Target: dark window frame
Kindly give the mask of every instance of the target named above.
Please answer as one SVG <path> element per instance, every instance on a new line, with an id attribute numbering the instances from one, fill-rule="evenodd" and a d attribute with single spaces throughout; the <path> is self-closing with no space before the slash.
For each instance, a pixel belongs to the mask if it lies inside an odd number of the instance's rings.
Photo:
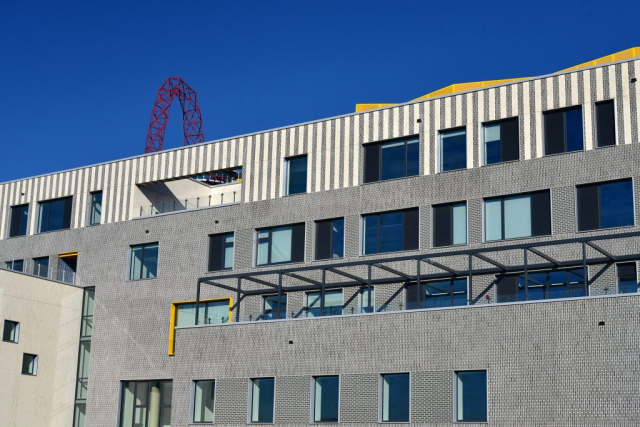
<path id="1" fill-rule="evenodd" d="M 262 295 L 261 308 L 261 316 L 260 314 L 262 320 L 274 320 L 287 319 L 287 312 L 288 294 L 282 293 L 281 297 L 279 300 L 280 305 L 285 307 L 284 310 L 281 309 L 279 318 L 277 310 L 266 310 L 266 302 L 267 298 L 274 298 L 274 296 L 277 301 L 279 294 L 275 293 L 273 294 Z M 273 318 L 267 318 L 268 314 L 273 314 Z M 284 304 L 281 303 L 284 301 Z"/>
<path id="2" fill-rule="evenodd" d="M 449 296 L 450 305 L 442 307 L 461 307 L 469 305 L 469 280 L 468 276 L 463 276 L 461 277 L 451 277 L 439 279 L 427 280 L 422 280 L 419 285 L 414 281 L 404 285 L 404 306 L 406 310 L 423 309 L 428 309 L 443 308 L 441 307 L 425 307 L 426 301 L 430 298 L 434 298 L 447 295 Z M 425 293 L 425 287 L 438 288 L 432 284 L 445 282 L 449 281 L 449 290 L 440 289 L 443 291 L 438 294 L 433 294 L 429 298 Z M 410 303 L 410 292 L 416 292 L 416 300 L 414 303 L 422 306 L 415 308 L 409 308 Z M 460 281 L 464 280 L 466 284 L 464 291 L 455 291 L 455 281 Z M 466 303 L 463 305 L 455 305 L 455 296 L 466 295 Z"/>
<path id="3" fill-rule="evenodd" d="M 215 379 L 196 379 L 192 381 L 192 387 L 190 411 L 190 424 L 195 424 L 210 425 L 215 423 L 215 416 L 217 388 Z M 196 388 L 198 382 L 208 382 L 212 383 L 213 389 L 213 394 L 212 401 L 213 405 L 212 414 L 212 421 L 195 421 L 196 417 L 195 411 L 196 401 Z"/>
<path id="4" fill-rule="evenodd" d="M 10 207 L 10 218 L 8 230 L 8 237 L 10 238 L 24 236 L 28 235 L 29 231 L 29 219 L 30 203 L 15 205 Z M 18 225 L 15 224 L 16 219 L 15 214 L 18 209 L 20 209 L 20 220 Z M 18 233 L 14 234 L 15 228 L 19 228 Z M 24 218 L 25 207 L 26 209 L 26 218 Z M 24 234 L 23 231 L 23 227 L 24 229 Z"/>
<path id="5" fill-rule="evenodd" d="M 468 200 L 436 204 L 431 206 L 431 248 L 440 248 L 464 246 L 469 244 L 469 211 Z M 436 235 L 438 231 L 436 223 L 436 210 L 439 208 L 444 208 L 446 207 L 450 208 L 450 214 L 451 228 L 449 233 L 450 243 L 442 245 L 435 244 L 437 240 Z M 465 243 L 455 243 L 453 242 L 455 234 L 454 223 L 453 208 L 461 205 L 465 205 Z"/>
<path id="6" fill-rule="evenodd" d="M 467 151 L 469 142 L 468 137 L 468 130 L 466 125 L 461 125 L 463 126 L 459 126 L 438 130 L 438 140 L 437 138 L 438 149 L 437 151 L 438 155 L 436 160 L 437 162 L 436 167 L 437 173 L 442 173 L 460 171 L 469 169 L 468 164 L 469 160 L 467 155 Z M 464 167 L 453 169 L 443 170 L 443 160 L 444 162 L 443 153 L 443 135 L 452 132 L 460 131 L 464 129 L 465 135 L 465 163 Z"/>
<path id="7" fill-rule="evenodd" d="M 33 258 L 33 275 L 35 275 L 39 277 L 48 278 L 49 278 L 50 268 L 50 256 L 42 256 L 44 257 L 39 257 Z M 46 275 L 43 275 L 36 271 L 38 266 L 40 261 L 43 261 L 46 260 Z"/>
<path id="8" fill-rule="evenodd" d="M 231 271 L 235 268 L 235 248 L 236 241 L 235 231 L 230 232 L 216 233 L 208 235 L 208 249 L 207 270 L 208 272 L 223 271 Z M 212 268 L 212 246 L 213 242 L 212 239 L 212 238 L 221 237 L 220 247 L 218 249 L 220 252 L 220 262 L 221 268 Z M 231 267 L 225 268 L 224 266 L 226 262 L 226 250 L 229 245 L 226 241 L 226 237 L 233 236 L 233 243 L 231 244 L 233 252 L 233 265 Z"/>
<path id="9" fill-rule="evenodd" d="M 635 181 L 633 177 L 617 179 L 612 180 L 581 184 L 575 185 L 574 199 L 576 232 L 579 233 L 591 232 L 601 230 L 610 230 L 624 228 L 635 227 L 637 222 L 636 217 L 636 200 Z M 632 224 L 624 225 L 618 225 L 610 227 L 602 227 L 602 213 L 600 209 L 601 193 L 601 186 L 607 184 L 620 183 L 618 182 L 631 181 L 631 191 L 633 214 L 633 220 Z M 597 187 L 598 219 L 598 228 L 582 229 L 580 227 L 580 215 L 579 192 L 579 188 L 591 187 L 592 186 Z"/>
<path id="10" fill-rule="evenodd" d="M 2 333 L 2 342 L 18 344 L 19 343 L 20 331 L 20 322 L 7 319 L 4 319 Z M 5 334 L 7 326 L 7 323 L 13 325 L 15 340 L 5 339 Z"/>
<path id="11" fill-rule="evenodd" d="M 5 265 L 4 268 L 11 271 L 22 272 L 24 272 L 24 266 L 25 268 L 24 259 L 15 259 L 13 260 L 5 261 Z M 21 268 L 20 269 L 16 269 L 15 267 L 16 263 L 20 263 Z"/>
<path id="12" fill-rule="evenodd" d="M 37 354 L 25 353 L 23 353 L 22 361 L 21 372 L 22 375 L 31 376 L 37 376 L 38 371 L 38 367 L 39 357 Z M 27 357 L 28 356 L 33 358 L 33 368 L 32 372 L 25 372 L 25 357 Z"/>
<path id="13" fill-rule="evenodd" d="M 267 376 L 263 377 L 251 377 L 248 382 L 249 388 L 249 401 L 247 407 L 247 424 L 274 424 L 275 418 L 275 407 L 277 388 L 277 380 L 275 376 L 272 377 Z M 259 380 L 267 380 L 269 379 L 273 380 L 273 399 L 271 405 L 271 421 L 261 421 L 259 420 L 253 421 L 252 413 L 254 400 L 254 381 Z"/>
<path id="14" fill-rule="evenodd" d="M 277 226 L 260 228 L 255 230 L 255 267 L 260 267 L 276 265 L 281 265 L 302 262 L 305 260 L 306 231 L 306 223 L 302 222 L 297 223 L 287 224 Z M 291 240 L 291 261 L 272 262 L 272 253 L 273 241 L 272 239 L 273 231 L 278 229 L 291 227 L 292 231 Z M 268 245 L 267 262 L 262 264 L 259 263 L 259 246 L 262 240 L 266 240 Z M 296 227 L 302 227 L 302 241 L 301 245 L 303 250 L 301 256 L 295 256 L 296 236 Z M 269 231 L 268 237 L 259 238 L 259 234 L 263 231 Z"/>
<path id="15" fill-rule="evenodd" d="M 489 166 L 508 163 L 516 162 L 520 161 L 520 142 L 521 136 L 520 127 L 521 121 L 519 115 L 510 117 L 483 122 L 481 123 L 482 135 L 482 166 Z M 514 120 L 517 124 L 518 134 L 517 140 L 518 144 L 518 158 L 509 160 L 502 160 L 502 157 L 499 162 L 489 163 L 487 161 L 487 151 L 486 146 L 485 127 L 499 124 L 501 125 L 506 122 L 509 122 Z M 501 135 L 502 133 L 502 126 L 501 128 Z M 501 147 L 502 150 L 502 144 Z"/>
<path id="16" fill-rule="evenodd" d="M 613 147 L 618 145 L 618 141 L 617 134 L 618 130 L 616 120 L 616 116 L 617 110 L 615 98 L 608 99 L 594 102 L 594 131 L 595 139 L 594 148 L 602 148 Z M 599 132 L 600 130 L 598 125 L 599 119 L 598 113 L 599 111 L 598 107 L 606 104 L 611 104 L 613 109 L 613 144 L 600 145 L 600 137 Z"/>
<path id="17" fill-rule="evenodd" d="M 392 181 L 398 179 L 404 179 L 421 175 L 421 166 L 418 158 L 418 173 L 414 175 L 408 175 L 408 143 L 412 141 L 416 141 L 418 146 L 418 152 L 421 153 L 422 142 L 419 134 L 412 135 L 388 139 L 381 141 L 370 142 L 362 144 L 362 156 L 363 160 L 362 165 L 362 184 L 367 184 L 381 182 Z M 397 143 L 399 142 L 404 142 L 404 175 L 399 177 L 394 178 L 382 179 L 382 145 Z M 377 162 L 377 177 L 372 177 L 371 171 L 367 171 L 367 151 L 373 148 L 371 147 L 378 147 Z"/>
<path id="18" fill-rule="evenodd" d="M 299 194 L 305 194 L 309 193 L 309 162 L 308 153 L 298 155 L 286 157 L 284 159 L 284 169 L 283 196 L 291 196 Z M 306 165 L 305 170 L 306 174 L 305 179 L 305 190 L 300 192 L 290 193 L 290 179 L 291 175 L 290 162 L 292 160 L 297 160 L 305 157 L 306 161 Z"/>
<path id="19" fill-rule="evenodd" d="M 636 261 L 630 261 L 628 262 L 619 262 L 615 264 L 616 286 L 616 294 L 624 294 L 621 291 L 620 283 L 625 277 L 630 278 L 630 276 L 626 276 L 621 274 L 621 265 L 629 264 L 633 264 L 634 270 L 634 274 L 633 279 L 640 292 L 640 284 L 638 280 L 638 267 Z M 632 294 L 634 293 L 628 292 L 623 292 Z M 639 293 L 636 290 L 635 294 Z"/>
<path id="20" fill-rule="evenodd" d="M 488 419 L 489 405 L 489 377 L 487 369 L 470 369 L 464 370 L 455 370 L 454 373 L 453 400 L 453 419 L 454 423 L 487 423 Z M 486 401 L 485 404 L 485 420 L 460 420 L 458 416 L 459 408 L 458 393 L 459 395 L 458 386 L 458 375 L 461 373 L 479 373 L 483 372 L 486 378 L 484 379 L 486 387 L 484 392 Z"/>
<path id="21" fill-rule="evenodd" d="M 405 423 L 411 423 L 412 413 L 412 396 L 411 389 L 413 381 L 413 375 L 409 372 L 404 371 L 402 372 L 385 372 L 379 374 L 378 407 L 378 423 L 382 424 Z M 386 376 L 398 376 L 400 375 L 406 375 L 408 378 L 408 419 L 404 420 L 384 420 L 384 401 L 385 397 L 384 388 L 384 381 Z M 391 402 L 389 402 L 389 406 L 391 406 Z"/>
<path id="22" fill-rule="evenodd" d="M 67 196 L 58 198 L 41 201 L 38 202 L 38 211 L 37 234 L 57 231 L 66 230 L 71 228 L 71 219 L 73 212 L 73 196 Z M 51 213 L 50 204 L 60 201 L 65 201 L 65 204 L 62 215 L 62 224 L 61 228 L 53 229 L 49 229 L 50 213 Z M 47 209 L 47 217 L 46 221 L 47 225 L 47 229 L 43 231 L 43 210 L 46 205 L 49 205 L 49 209 Z"/>
<path id="23" fill-rule="evenodd" d="M 153 379 L 151 380 L 142 380 L 120 381 L 120 400 L 121 404 L 119 409 L 118 426 L 121 427 L 124 425 L 124 407 L 126 384 L 132 383 L 136 383 L 136 388 L 137 390 L 138 384 L 147 383 L 146 404 L 142 405 L 135 404 L 135 398 L 133 407 L 131 425 L 134 425 L 133 418 L 135 417 L 136 409 L 140 408 L 140 409 L 144 408 L 144 425 L 148 425 L 150 404 L 149 405 L 151 395 L 152 383 L 159 383 L 160 395 L 159 415 L 161 419 L 162 410 L 168 407 L 170 410 L 173 405 L 173 379 Z M 171 383 L 171 397 L 169 404 L 163 403 L 165 399 L 163 383 Z"/>
<path id="24" fill-rule="evenodd" d="M 90 198 L 89 211 L 88 226 L 93 226 L 102 224 L 103 213 L 104 209 L 103 198 L 103 190 L 96 190 L 98 191 L 93 191 L 89 193 Z M 95 198 L 99 193 L 100 199 L 99 203 L 100 207 L 100 219 L 98 222 L 94 222 L 94 207 L 98 204 Z"/>
<path id="25" fill-rule="evenodd" d="M 500 242 L 512 240 L 536 238 L 536 237 L 553 236 L 553 210 L 551 189 L 544 189 L 546 190 L 541 190 L 497 196 L 493 196 L 482 199 L 483 206 L 482 219 L 483 224 L 482 225 L 483 243 Z M 535 234 L 533 230 L 534 215 L 531 213 L 531 229 L 531 236 L 515 237 L 505 238 L 505 220 L 504 201 L 509 198 L 523 196 L 529 196 L 544 193 L 548 193 L 549 197 L 549 234 Z M 501 239 L 487 239 L 486 220 L 486 202 L 489 201 L 497 200 L 501 200 Z M 533 204 L 531 204 L 531 209 L 533 209 Z"/>
<path id="26" fill-rule="evenodd" d="M 159 274 L 160 258 L 160 251 L 159 249 L 160 245 L 160 241 L 155 241 L 151 242 L 131 245 L 129 247 L 129 264 L 128 268 L 127 281 L 146 280 L 152 280 L 158 278 Z M 146 247 L 153 245 L 157 245 L 156 273 L 155 277 L 145 277 L 133 278 L 132 275 L 133 271 L 132 270 L 134 265 L 133 261 L 134 253 L 134 248 L 142 247 L 142 258 L 141 265 L 144 265 L 145 258 L 144 253 L 147 248 Z M 142 274 L 142 268 L 141 270 L 141 276 Z"/>
<path id="27" fill-rule="evenodd" d="M 341 394 L 341 377 L 338 373 L 337 375 L 312 375 L 312 387 L 311 412 L 310 423 L 315 424 L 336 424 L 340 423 Z M 337 409 L 337 418 L 334 420 L 315 420 L 316 409 L 316 394 L 318 389 L 317 386 L 317 380 L 321 378 L 337 378 L 338 382 Z"/>
<path id="28" fill-rule="evenodd" d="M 345 256 L 346 243 L 345 234 L 345 217 L 337 217 L 335 218 L 326 219 L 320 220 L 316 220 L 314 223 L 315 232 L 314 247 L 314 260 L 318 261 L 320 260 L 343 259 Z M 318 243 L 320 238 L 319 234 L 320 230 L 318 225 L 323 223 L 330 223 L 331 229 L 329 235 L 329 242 L 328 246 L 331 256 L 327 258 L 326 257 L 322 258 L 318 258 Z M 343 237 L 342 248 L 342 255 L 337 257 L 332 257 L 333 251 L 333 242 L 334 236 L 333 229 L 333 225 L 335 220 L 341 220 L 343 229 L 342 232 Z"/>
<path id="29" fill-rule="evenodd" d="M 381 254 L 386 253 L 395 253 L 416 250 L 420 250 L 420 240 L 419 236 L 420 230 L 420 207 L 413 207 L 415 208 L 410 208 L 386 211 L 365 214 L 361 215 L 360 224 L 361 233 L 360 240 L 360 255 L 364 256 Z M 380 252 L 380 216 L 386 214 L 391 214 L 394 213 L 403 213 L 402 226 L 402 249 L 395 251 L 390 251 Z M 404 214 L 408 212 L 416 212 L 417 218 L 417 226 L 418 230 L 416 247 L 409 248 L 405 247 L 406 241 L 405 237 L 406 231 L 405 227 L 407 225 L 405 221 L 406 217 Z M 365 239 L 366 235 L 365 218 L 377 216 L 376 235 L 376 252 L 366 253 L 366 241 Z"/>
<path id="30" fill-rule="evenodd" d="M 527 271 L 527 283 L 525 283 L 525 272 L 523 271 L 496 275 L 495 288 L 495 303 L 508 303 L 530 301 L 536 301 L 559 300 L 570 298 L 580 298 L 589 296 L 590 291 L 591 279 L 584 280 L 584 267 L 558 267 L 554 268 L 539 269 Z M 503 278 L 515 278 L 515 283 L 512 284 L 513 287 L 515 300 L 511 300 L 497 301 L 502 293 L 499 287 Z M 567 286 L 567 291 L 580 291 L 584 295 L 574 296 L 552 297 L 550 292 L 563 286 Z M 552 273 L 564 273 L 566 280 L 562 283 L 551 283 L 550 278 Z M 529 290 L 535 288 L 542 289 L 543 294 L 543 298 L 529 298 Z M 530 276 L 537 274 L 546 274 L 545 283 L 537 282 Z M 571 284 L 571 275 L 574 275 L 581 278 L 582 282 Z M 522 279 L 522 285 L 519 283 Z M 522 294 L 522 299 L 519 298 Z M 587 269 L 587 276 L 589 275 Z"/>
<path id="31" fill-rule="evenodd" d="M 542 140 L 543 157 L 559 155 L 586 151 L 584 134 L 585 130 L 585 113 L 583 104 L 574 105 L 546 110 L 542 112 Z M 555 153 L 547 153 L 546 116 L 555 113 L 563 113 L 563 129 L 564 133 L 563 138 L 563 151 Z M 582 149 L 576 150 L 568 151 L 568 138 L 567 134 L 568 132 L 566 111 L 578 110 L 579 108 L 581 113 L 582 135 Z"/>

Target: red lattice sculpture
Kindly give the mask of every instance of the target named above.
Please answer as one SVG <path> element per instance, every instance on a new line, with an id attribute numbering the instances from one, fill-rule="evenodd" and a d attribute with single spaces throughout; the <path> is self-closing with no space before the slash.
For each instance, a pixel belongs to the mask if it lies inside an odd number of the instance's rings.
<path id="1" fill-rule="evenodd" d="M 171 105 L 177 94 L 183 113 L 184 146 L 192 145 L 204 142 L 203 128 L 200 108 L 197 99 L 196 92 L 190 87 L 179 77 L 169 77 L 158 90 L 157 95 L 152 111 L 151 118 L 146 140 L 145 153 L 157 152 L 162 150 L 165 131 Z"/>

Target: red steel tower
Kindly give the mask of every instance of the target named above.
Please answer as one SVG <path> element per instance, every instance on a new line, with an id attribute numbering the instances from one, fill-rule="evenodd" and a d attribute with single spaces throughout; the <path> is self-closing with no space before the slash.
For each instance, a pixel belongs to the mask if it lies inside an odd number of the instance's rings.
<path id="1" fill-rule="evenodd" d="M 145 153 L 157 152 L 162 150 L 165 131 L 171 105 L 177 94 L 183 113 L 184 146 L 196 144 L 204 142 L 203 128 L 200 108 L 197 99 L 196 92 L 179 77 L 169 77 L 158 90 L 155 102 L 152 111 L 151 118 L 146 140 Z"/>

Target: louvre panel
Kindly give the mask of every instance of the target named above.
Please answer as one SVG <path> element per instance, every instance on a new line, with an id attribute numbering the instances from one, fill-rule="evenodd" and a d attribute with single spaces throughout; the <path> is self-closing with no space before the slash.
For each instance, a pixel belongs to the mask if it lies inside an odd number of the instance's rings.
<path id="1" fill-rule="evenodd" d="M 596 104 L 596 127 L 597 145 L 598 147 L 611 146 L 616 144 L 615 137 L 615 127 L 614 104 L 612 100 Z"/>
<path id="2" fill-rule="evenodd" d="M 599 186 L 596 184 L 592 185 L 588 185 L 577 187 L 577 202 L 578 230 L 581 231 L 598 229 L 600 224 L 599 220 L 600 216 L 599 207 Z"/>
<path id="3" fill-rule="evenodd" d="M 419 301 L 418 296 L 418 286 L 414 284 L 410 285 L 407 285 L 405 289 L 406 297 L 406 303 L 407 309 L 422 308 L 417 306 Z"/>
<path id="4" fill-rule="evenodd" d="M 12 237 L 20 235 L 21 224 L 22 220 L 22 208 L 12 207 L 10 211 L 11 218 L 10 223 L 9 237 Z"/>
<path id="5" fill-rule="evenodd" d="M 562 153 L 565 152 L 565 135 L 564 116 L 564 112 L 560 111 L 561 112 L 552 112 L 544 114 L 544 126 L 545 148 L 545 153 L 546 155 Z"/>
<path id="6" fill-rule="evenodd" d="M 327 259 L 331 258 L 331 246 L 332 224 L 332 219 L 327 221 L 320 221 L 316 222 L 315 260 L 319 260 Z"/>
<path id="7" fill-rule="evenodd" d="M 532 220 L 531 228 L 533 236 L 547 235 L 551 235 L 551 216 L 550 195 L 550 191 L 542 191 L 531 194 L 531 222 Z"/>
<path id="8" fill-rule="evenodd" d="M 292 227 L 292 262 L 304 262 L 305 231 L 305 226 L 304 222 L 299 224 L 294 224 Z"/>
<path id="9" fill-rule="evenodd" d="M 434 206 L 433 211 L 434 218 L 433 219 L 433 233 L 434 246 L 439 247 L 452 245 L 453 241 L 453 228 L 452 224 L 453 220 L 452 209 L 452 205 L 443 205 L 441 206 Z"/>
<path id="10" fill-rule="evenodd" d="M 621 278 L 627 279 L 636 280 L 637 271 L 635 262 L 625 263 L 617 264 L 617 272 L 618 278 L 623 279 Z"/>
<path id="11" fill-rule="evenodd" d="M 223 269 L 223 241 L 224 235 L 211 235 L 209 242 L 209 265 L 208 267 L 209 271 L 218 271 Z"/>
<path id="12" fill-rule="evenodd" d="M 419 249 L 419 210 L 416 208 L 404 211 L 403 228 L 403 249 L 406 250 Z"/>
<path id="13" fill-rule="evenodd" d="M 502 162 L 519 160 L 519 129 L 518 118 L 515 118 L 504 121 L 501 125 L 500 131 L 501 147 L 501 152 Z"/>
<path id="14" fill-rule="evenodd" d="M 72 203 L 72 197 L 71 197 L 64 199 L 63 225 L 62 226 L 63 229 L 67 229 L 70 228 L 71 223 Z"/>
<path id="15" fill-rule="evenodd" d="M 500 303 L 509 302 L 513 302 L 517 301 L 518 289 L 518 276 L 504 276 L 500 277 L 496 280 L 496 302 Z"/>
<path id="16" fill-rule="evenodd" d="M 380 144 L 373 144 L 364 146 L 364 182 L 366 183 L 380 181 L 380 154 L 381 148 Z"/>

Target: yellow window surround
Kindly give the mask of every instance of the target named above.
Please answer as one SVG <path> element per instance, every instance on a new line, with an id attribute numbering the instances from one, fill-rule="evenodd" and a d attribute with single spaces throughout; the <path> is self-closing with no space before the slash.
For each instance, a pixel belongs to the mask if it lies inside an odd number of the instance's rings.
<path id="1" fill-rule="evenodd" d="M 175 332 L 177 316 L 177 310 L 178 306 L 186 304 L 195 304 L 197 300 L 193 300 L 189 301 L 171 302 L 170 327 L 168 345 L 168 355 L 172 357 L 175 353 Z M 229 297 L 221 298 L 206 299 L 200 300 L 201 305 L 203 303 L 218 301 L 229 300 L 229 323 L 233 322 L 232 321 L 232 314 L 233 298 Z"/>

